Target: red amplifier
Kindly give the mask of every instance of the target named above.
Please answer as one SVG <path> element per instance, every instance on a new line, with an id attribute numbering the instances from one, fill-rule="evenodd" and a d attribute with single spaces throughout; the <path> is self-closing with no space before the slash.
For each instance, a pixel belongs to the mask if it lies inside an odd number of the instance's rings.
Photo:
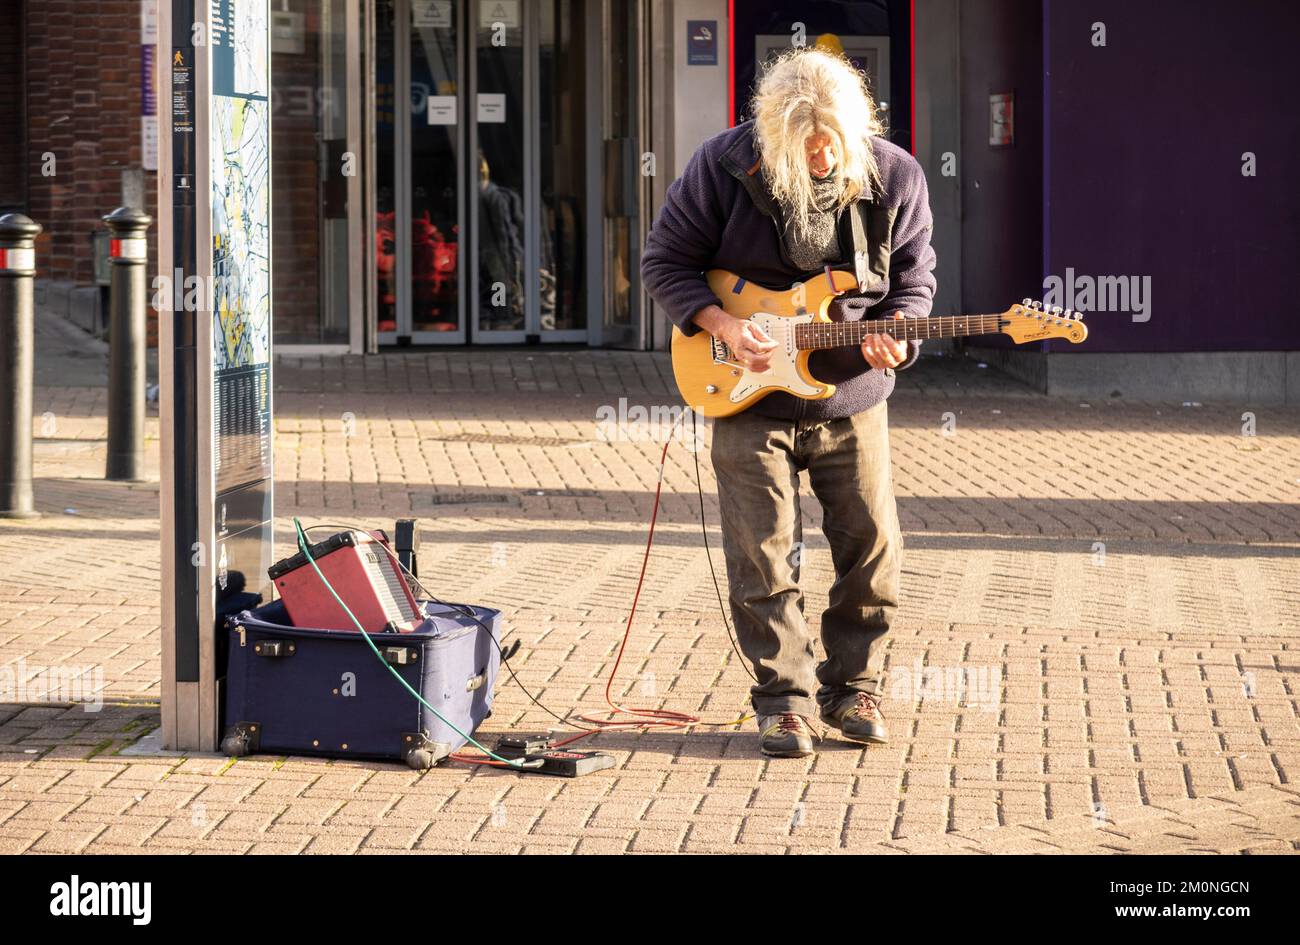
<path id="1" fill-rule="evenodd" d="M 367 533 L 349 530 L 307 547 L 321 573 L 368 633 L 413 631 L 424 619 L 419 604 L 393 558 L 386 549 L 386 540 Z M 302 551 L 270 566 L 267 573 L 278 589 L 290 619 L 295 627 L 346 630 L 356 630 L 356 626 L 323 582 Z"/>

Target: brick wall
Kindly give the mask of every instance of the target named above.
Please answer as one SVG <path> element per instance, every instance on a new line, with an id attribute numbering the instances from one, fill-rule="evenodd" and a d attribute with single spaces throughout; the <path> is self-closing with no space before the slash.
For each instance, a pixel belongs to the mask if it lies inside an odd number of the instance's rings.
<path id="1" fill-rule="evenodd" d="M 101 217 L 121 204 L 122 170 L 141 166 L 140 0 L 41 0 L 27 3 L 28 184 L 30 215 L 45 227 L 38 244 L 42 277 L 89 284 L 94 280 L 90 233 L 102 227 Z M 145 172 L 146 213 L 155 214 L 155 175 Z"/>
<path id="2" fill-rule="evenodd" d="M 5 143 L 0 148 L 0 211 L 22 210 L 26 208 L 25 179 L 22 149 L 25 99 L 23 93 L 23 43 L 22 39 L 23 5 L 18 3 L 0 3 L 0 142 Z"/>
<path id="3" fill-rule="evenodd" d="M 37 244 L 38 280 L 87 287 L 93 285 L 92 231 L 103 228 L 101 217 L 121 204 L 123 170 L 141 167 L 140 0 L 27 0 L 27 4 L 0 3 L 0 141 L 21 143 L 26 103 L 26 145 L 0 150 L 0 205 L 11 201 L 44 227 Z M 300 54 L 273 53 L 273 305 L 276 337 L 310 341 L 319 324 L 320 206 L 317 134 L 320 104 L 317 4 L 308 0 L 291 0 L 290 9 L 307 14 L 304 51 Z M 155 172 L 145 171 L 143 181 L 146 212 L 157 219 Z M 150 277 L 157 266 L 156 223 L 149 231 Z M 148 344 L 156 346 L 157 320 L 150 311 Z M 28 56 L 24 89 L 21 53 L 25 47 Z M 169 106 L 168 96 L 158 94 L 158 109 Z"/>
<path id="4" fill-rule="evenodd" d="M 142 166 L 141 122 L 140 31 L 141 0 L 27 0 L 25 21 L 27 130 L 25 146 L 28 214 L 44 227 L 37 244 L 38 279 L 88 286 L 93 284 L 92 232 L 103 227 L 101 217 L 122 203 L 122 171 Z M 144 172 L 144 211 L 156 217 L 155 174 Z M 156 263 L 156 228 L 149 233 L 151 269 Z M 150 344 L 155 344 L 156 320 L 150 315 Z"/>

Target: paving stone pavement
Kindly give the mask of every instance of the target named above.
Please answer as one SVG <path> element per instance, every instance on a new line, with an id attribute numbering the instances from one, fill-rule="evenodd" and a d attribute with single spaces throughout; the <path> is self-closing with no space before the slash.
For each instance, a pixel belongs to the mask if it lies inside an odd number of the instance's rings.
<path id="1" fill-rule="evenodd" d="M 903 608 L 888 649 L 890 745 L 866 750 L 828 735 L 814 759 L 768 761 L 757 754 L 753 721 L 739 725 L 750 678 L 729 644 L 702 540 L 696 457 L 713 560 L 721 575 L 716 493 L 707 457 L 673 421 L 669 368 L 663 354 L 536 350 L 406 352 L 361 358 L 280 358 L 275 367 L 277 551 L 293 547 L 290 517 L 377 527 L 414 514 L 422 523 L 421 573 L 437 596 L 500 606 L 521 649 L 511 664 L 530 693 L 561 715 L 600 712 L 642 559 L 664 435 L 671 433 L 659 525 L 630 646 L 612 690 L 617 702 L 694 713 L 705 721 L 687 731 L 606 732 L 582 742 L 615 755 L 617 768 L 570 782 L 448 763 L 421 775 L 396 765 L 340 760 L 122 754 L 157 725 L 159 683 L 157 418 L 150 416 L 150 479 L 133 484 L 103 482 L 105 390 L 57 384 L 86 374 L 59 370 L 50 347 L 36 395 L 38 521 L 0 521 L 0 685 L 0 838 L 0 852 L 1241 852 L 1300 850 L 1300 652 L 1300 410 L 1048 399 L 968 361 L 929 358 L 904 375 L 890 406 L 895 477 L 905 541 Z M 813 635 L 833 572 L 815 500 L 805 501 L 804 587 Z M 101 709 L 51 702 L 35 687 L 46 667 L 94 667 L 103 683 Z M 560 727 L 504 675 L 484 735 Z"/>

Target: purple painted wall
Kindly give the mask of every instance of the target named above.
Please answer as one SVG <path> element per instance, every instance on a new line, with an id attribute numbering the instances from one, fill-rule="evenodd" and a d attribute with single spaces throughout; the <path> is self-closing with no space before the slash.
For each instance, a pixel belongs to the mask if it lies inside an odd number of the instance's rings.
<path id="1" fill-rule="evenodd" d="M 1044 49 L 1047 73 L 1044 250 L 1046 273 L 1064 277 L 1068 266 L 1078 275 L 1150 277 L 1150 320 L 1135 324 L 1130 314 L 1096 313 L 1086 317 L 1092 331 L 1083 351 L 1152 351 L 1300 350 L 1300 304 L 1293 289 L 1300 253 L 1300 129 L 1295 98 L 1300 85 L 1300 4 L 1292 0 L 1255 0 L 1241 4 L 1194 0 L 1090 0 L 1086 2 L 1045 2 Z M 1243 151 L 1256 154 L 1256 177 L 1242 176 Z M 1106 47 L 1092 46 L 1093 23 L 1106 24 Z M 1055 341 L 1053 353 L 1071 347 Z"/>
<path id="2" fill-rule="evenodd" d="M 1042 34 L 1039 5 L 1021 0 L 981 0 L 963 5 L 960 21 L 961 140 L 958 163 L 962 184 L 962 311 L 969 313 L 999 313 L 1026 296 L 1036 297 L 1042 274 Z M 1015 95 L 1015 144 L 1007 147 L 990 147 L 989 95 L 1009 92 Z M 980 340 L 992 346 L 1010 345 L 1009 340 L 996 336 Z M 943 260 L 939 260 L 939 278 L 943 278 Z"/>

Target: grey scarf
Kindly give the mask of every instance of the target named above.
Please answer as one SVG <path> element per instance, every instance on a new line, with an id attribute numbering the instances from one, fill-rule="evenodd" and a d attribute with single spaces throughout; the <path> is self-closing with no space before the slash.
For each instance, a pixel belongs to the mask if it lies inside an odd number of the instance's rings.
<path id="1" fill-rule="evenodd" d="M 838 215 L 834 208 L 841 191 L 841 181 L 837 170 L 827 178 L 812 178 L 814 205 L 810 210 L 807 228 L 798 226 L 796 215 L 783 203 L 780 209 L 783 220 L 783 242 L 791 260 L 800 270 L 809 271 L 820 269 L 825 264 L 839 262 L 841 256 L 837 228 Z"/>

